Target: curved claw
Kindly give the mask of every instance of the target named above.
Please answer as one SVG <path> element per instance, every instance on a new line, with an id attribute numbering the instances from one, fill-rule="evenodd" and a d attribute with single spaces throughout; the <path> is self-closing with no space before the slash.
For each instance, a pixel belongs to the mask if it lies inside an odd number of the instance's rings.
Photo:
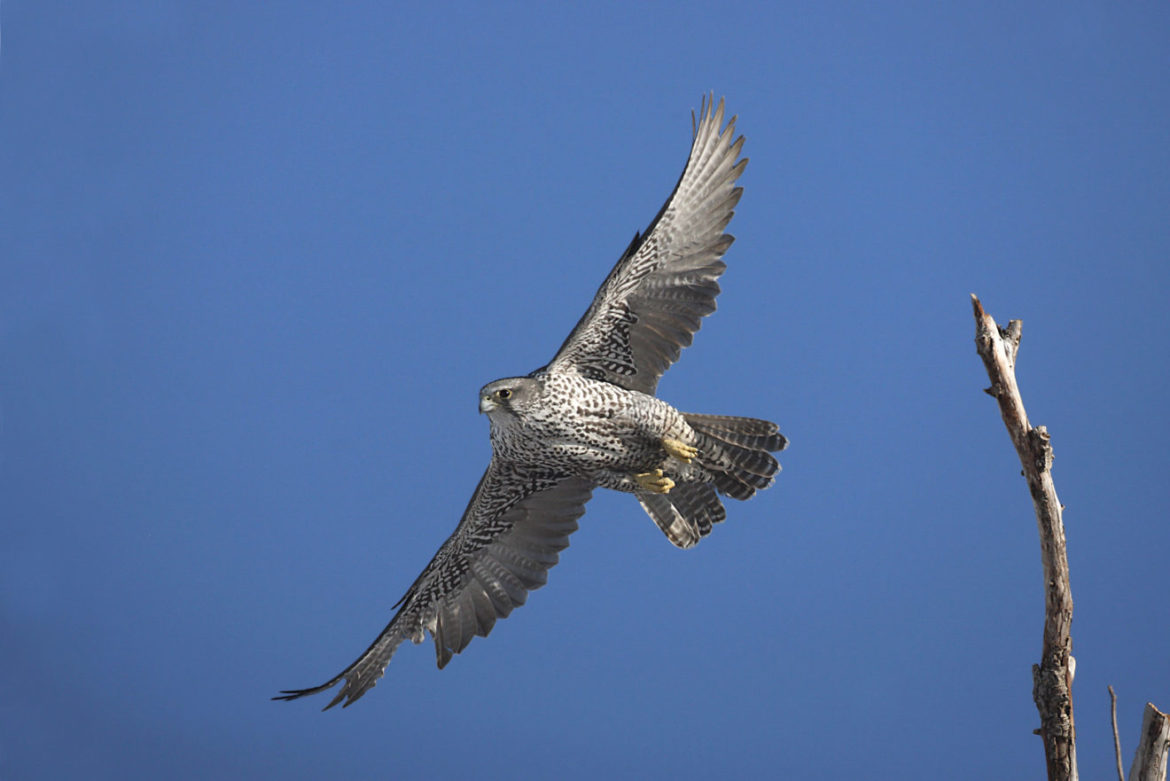
<path id="1" fill-rule="evenodd" d="M 693 458 L 698 454 L 697 448 L 691 446 L 679 440 L 671 438 L 664 438 L 661 442 L 663 448 L 667 454 L 685 463 L 690 463 Z"/>
<path id="2" fill-rule="evenodd" d="M 651 472 L 635 474 L 634 478 L 640 487 L 649 492 L 659 494 L 667 494 L 675 485 L 673 480 L 665 476 L 662 469 L 656 469 Z"/>

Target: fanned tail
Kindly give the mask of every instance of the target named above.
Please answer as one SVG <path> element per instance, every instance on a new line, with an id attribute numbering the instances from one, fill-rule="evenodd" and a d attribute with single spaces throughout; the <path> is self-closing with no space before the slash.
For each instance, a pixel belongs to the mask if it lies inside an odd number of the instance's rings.
<path id="1" fill-rule="evenodd" d="M 780 466 L 771 454 L 787 447 L 787 439 L 778 432 L 778 426 L 772 422 L 750 418 L 693 414 L 684 413 L 685 420 L 698 435 L 696 462 L 699 469 L 679 480 L 668 494 L 659 494 L 640 491 L 636 493 L 641 505 L 673 544 L 683 549 L 692 547 L 717 524 L 727 517 L 718 493 L 743 501 L 772 485 Z"/>
<path id="2" fill-rule="evenodd" d="M 764 420 L 751 418 L 683 413 L 687 422 L 698 435 L 699 465 L 710 474 L 715 488 L 722 494 L 741 500 L 751 498 L 756 492 L 770 487 L 780 469 L 779 463 L 771 453 L 783 450 L 787 445 L 787 439 L 779 433 L 777 424 Z"/>

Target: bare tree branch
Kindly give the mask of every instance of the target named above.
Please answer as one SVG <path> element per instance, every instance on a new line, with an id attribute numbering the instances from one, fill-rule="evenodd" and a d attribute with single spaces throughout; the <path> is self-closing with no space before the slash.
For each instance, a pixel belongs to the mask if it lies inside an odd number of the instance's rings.
<path id="1" fill-rule="evenodd" d="M 1117 722 L 1117 698 L 1113 688 L 1110 684 L 1108 690 L 1111 701 L 1111 718 L 1114 742 L 1116 764 L 1119 781 L 1125 781 L 1125 776 L 1123 768 L 1121 747 Z"/>
<path id="2" fill-rule="evenodd" d="M 1041 663 L 1033 666 L 1033 696 L 1042 722 L 1039 732 L 1044 742 L 1049 781 L 1076 781 L 1078 777 L 1075 747 L 1075 729 L 1071 691 L 1075 662 L 1072 658 L 1070 630 L 1073 606 L 1070 589 L 1065 537 L 1061 515 L 1062 507 L 1056 494 L 1051 474 L 1053 454 L 1049 436 L 1044 426 L 1032 427 L 1029 423 L 1016 381 L 1014 369 L 1022 332 L 1022 324 L 1015 319 L 1003 330 L 983 309 L 977 297 L 972 295 L 976 332 L 976 345 L 992 383 L 987 392 L 997 399 L 1003 420 L 1020 459 L 1035 509 L 1041 544 L 1046 599 Z"/>
<path id="3" fill-rule="evenodd" d="M 1145 708 L 1139 743 L 1130 772 L 1130 781 L 1165 781 L 1167 773 L 1167 754 L 1170 747 L 1170 716 L 1161 712 L 1151 703 L 1147 703 Z"/>

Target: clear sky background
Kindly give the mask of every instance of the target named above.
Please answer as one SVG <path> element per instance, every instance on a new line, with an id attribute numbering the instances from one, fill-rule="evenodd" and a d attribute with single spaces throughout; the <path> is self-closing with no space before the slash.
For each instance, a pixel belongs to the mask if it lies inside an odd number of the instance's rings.
<path id="1" fill-rule="evenodd" d="M 0 9 L 0 778 L 12 779 L 409 778 L 1039 778 L 1044 768 L 1029 670 L 1039 655 L 1044 595 L 1032 506 L 973 344 L 972 291 L 999 321 L 1024 320 L 1019 377 L 1032 422 L 1050 427 L 1068 534 L 1074 600 L 1075 699 L 1082 776 L 1108 778 L 1113 764 L 1106 684 L 1115 685 L 1127 767 L 1146 699 L 1169 708 L 1170 333 L 1165 320 L 1170 244 L 1170 7 L 1163 3 L 434 4 L 7 2 Z M 550 358 L 635 230 L 645 227 L 672 188 L 690 147 L 692 110 L 708 90 L 728 97 L 750 156 L 719 308 L 659 388 L 681 410 L 771 417 L 792 440 L 776 487 L 743 505 L 693 551 L 676 551 L 629 496 L 598 492 L 547 588 L 439 673 L 431 645 L 401 648 L 381 683 L 353 708 L 320 713 L 328 698 L 272 703 L 277 690 L 320 684 L 360 654 L 458 519 L 491 452 L 475 393 L 486 380 L 528 372 Z"/>

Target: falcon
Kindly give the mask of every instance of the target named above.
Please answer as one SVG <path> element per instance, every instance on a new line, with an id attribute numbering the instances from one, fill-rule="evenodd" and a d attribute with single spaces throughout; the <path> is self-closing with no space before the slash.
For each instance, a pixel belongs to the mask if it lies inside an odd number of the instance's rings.
<path id="1" fill-rule="evenodd" d="M 476 636 L 487 636 L 496 622 L 527 600 L 528 592 L 543 586 L 597 486 L 632 494 L 675 547 L 691 548 L 727 516 L 720 495 L 744 501 L 772 484 L 780 467 L 772 454 L 788 445 L 775 423 L 757 419 L 681 412 L 655 396 L 658 381 L 716 307 L 717 281 L 726 268 L 722 258 L 734 240 L 725 231 L 743 191 L 736 183 L 748 160 L 740 157 L 744 137 L 735 137 L 735 116 L 724 125 L 724 100 L 713 108 L 713 99 L 702 101 L 689 158 L 675 189 L 644 234 L 636 234 L 551 362 L 527 375 L 497 380 L 479 390 L 479 410 L 488 416 L 493 456 L 459 523 L 395 608 L 398 612 L 371 645 L 346 669 L 319 687 L 285 691 L 273 699 L 290 700 L 344 685 L 325 709 L 354 703 L 379 681 L 396 649 L 407 639 L 420 644 L 428 631 L 433 638 L 440 670 Z"/>

